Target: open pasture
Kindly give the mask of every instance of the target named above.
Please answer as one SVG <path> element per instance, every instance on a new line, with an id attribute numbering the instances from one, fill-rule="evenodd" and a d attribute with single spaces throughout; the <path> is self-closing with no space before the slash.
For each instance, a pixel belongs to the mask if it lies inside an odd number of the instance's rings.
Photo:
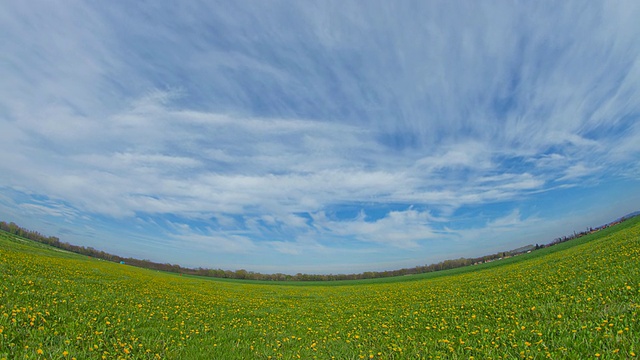
<path id="1" fill-rule="evenodd" d="M 300 286 L 285 283 L 262 284 L 181 277 L 88 258 L 55 250 L 0 233 L 0 359 L 313 359 L 453 359 L 632 358 L 640 354 L 640 220 L 636 218 L 617 226 L 575 241 L 521 256 L 516 260 L 443 276 L 377 282 L 332 284 L 317 283 Z"/>

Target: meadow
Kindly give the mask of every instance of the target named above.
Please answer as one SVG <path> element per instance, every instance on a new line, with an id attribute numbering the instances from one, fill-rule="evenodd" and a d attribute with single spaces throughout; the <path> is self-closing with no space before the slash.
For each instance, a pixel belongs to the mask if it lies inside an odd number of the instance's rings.
<path id="1" fill-rule="evenodd" d="M 636 217 L 619 225 L 576 240 L 506 260 L 452 271 L 369 281 L 291 284 L 211 280 L 158 272 L 94 259 L 58 250 L 0 232 L 0 359 L 416 359 L 536 359 L 635 358 L 640 351 L 640 218 Z"/>

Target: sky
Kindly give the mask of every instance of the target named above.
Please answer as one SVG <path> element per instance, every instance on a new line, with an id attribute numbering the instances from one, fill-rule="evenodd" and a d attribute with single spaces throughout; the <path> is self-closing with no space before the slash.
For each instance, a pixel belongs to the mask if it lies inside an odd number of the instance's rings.
<path id="1" fill-rule="evenodd" d="M 0 218 L 77 245 L 89 246 L 115 254 L 186 266 L 275 273 L 354 273 L 411 267 L 462 257 L 481 256 L 541 242 L 597 226 L 640 209 L 640 21 L 640 1 L 319 1 L 8 1 L 0 2 Z"/>

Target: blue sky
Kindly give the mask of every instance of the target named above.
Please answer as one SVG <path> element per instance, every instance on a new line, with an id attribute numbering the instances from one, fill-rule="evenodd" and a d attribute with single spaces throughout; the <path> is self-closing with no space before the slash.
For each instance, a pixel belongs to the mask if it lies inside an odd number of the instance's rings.
<path id="1" fill-rule="evenodd" d="M 270 1 L 97 2 L 3 1 L 0 10 L 0 218 L 70 242 L 119 254 L 186 266 L 291 273 L 348 273 L 409 267 L 464 256 L 478 256 L 530 244 L 550 242 L 553 238 L 605 223 L 640 207 L 640 2 L 399 1 L 348 2 Z"/>

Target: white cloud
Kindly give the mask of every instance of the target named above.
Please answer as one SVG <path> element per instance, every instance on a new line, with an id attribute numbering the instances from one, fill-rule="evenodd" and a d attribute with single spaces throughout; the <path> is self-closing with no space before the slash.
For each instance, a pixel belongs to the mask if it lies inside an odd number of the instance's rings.
<path id="1" fill-rule="evenodd" d="M 295 241 L 268 241 L 264 242 L 264 246 L 273 248 L 277 252 L 282 254 L 307 257 L 320 255 L 323 256 L 331 256 L 335 251 L 314 241 L 302 240 Z"/>
<path id="2" fill-rule="evenodd" d="M 565 170 L 564 175 L 558 178 L 557 181 L 563 181 L 572 180 L 580 178 L 597 173 L 600 168 L 599 166 L 588 166 L 583 163 L 579 163 L 570 166 Z"/>
<path id="3" fill-rule="evenodd" d="M 78 213 L 76 210 L 62 204 L 49 201 L 38 203 L 23 203 L 18 205 L 24 212 L 30 215 L 46 215 L 50 216 L 61 217 L 69 219 L 78 217 Z"/>
<path id="4" fill-rule="evenodd" d="M 514 209 L 511 213 L 503 217 L 494 219 L 487 223 L 487 227 L 492 228 L 498 227 L 500 228 L 507 227 L 511 227 L 519 225 L 522 223 L 521 216 L 519 209 Z"/>
<path id="5" fill-rule="evenodd" d="M 201 251 L 206 251 L 210 253 L 220 254 L 253 254 L 258 248 L 252 240 L 246 237 L 239 235 L 228 234 L 218 235 L 201 235 L 190 233 L 183 235 L 175 235 L 173 238 L 180 241 L 180 247 L 186 248 L 190 248 Z"/>
<path id="6" fill-rule="evenodd" d="M 364 211 L 363 210 L 357 218 L 349 220 L 330 220 L 324 213 L 314 214 L 314 225 L 321 228 L 329 234 L 334 235 L 357 239 L 358 241 L 377 243 L 393 247 L 397 247 L 409 249 L 419 247 L 419 243 L 425 240 L 431 239 L 435 237 L 436 233 L 430 226 L 430 216 L 428 212 L 421 212 L 413 209 L 409 209 L 404 211 L 391 211 L 383 218 L 371 221 L 368 221 Z"/>

